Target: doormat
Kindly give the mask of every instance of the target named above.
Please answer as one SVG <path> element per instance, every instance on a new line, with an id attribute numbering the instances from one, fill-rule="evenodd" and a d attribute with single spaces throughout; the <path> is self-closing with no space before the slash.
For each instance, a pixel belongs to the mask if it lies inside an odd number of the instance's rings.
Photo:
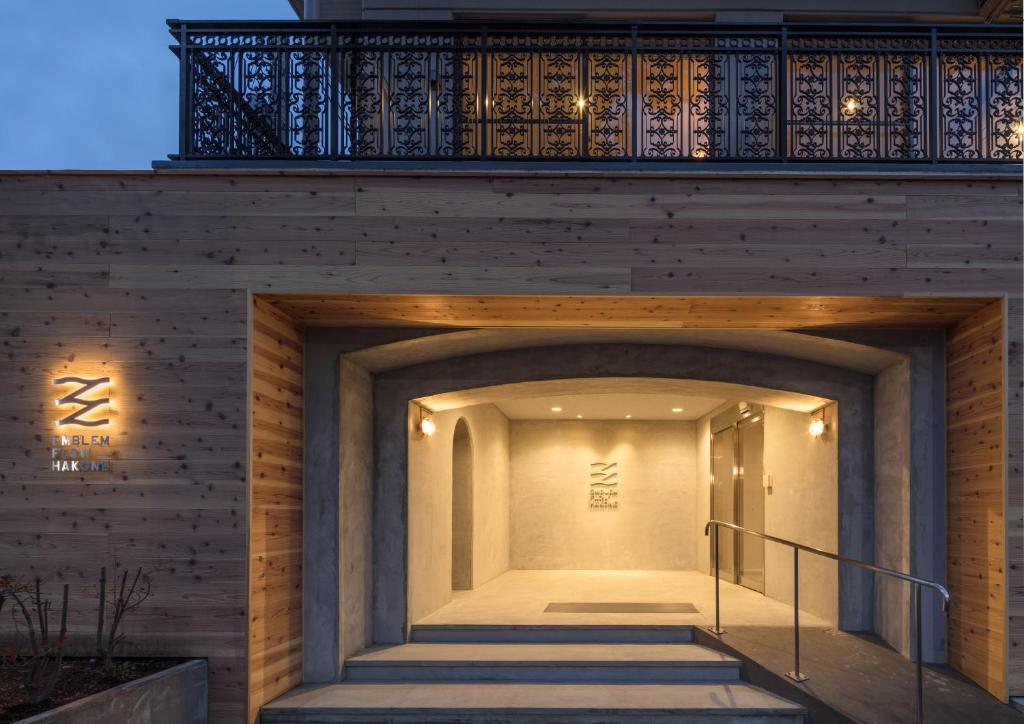
<path id="1" fill-rule="evenodd" d="M 544 612 L 571 613 L 639 613 L 644 614 L 667 613 L 698 613 L 698 609 L 691 603 L 655 603 L 633 602 L 555 602 L 547 605 Z"/>

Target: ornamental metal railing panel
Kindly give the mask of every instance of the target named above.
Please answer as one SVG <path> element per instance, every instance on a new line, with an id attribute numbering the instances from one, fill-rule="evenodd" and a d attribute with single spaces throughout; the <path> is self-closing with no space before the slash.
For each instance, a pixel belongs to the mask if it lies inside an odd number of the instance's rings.
<path id="1" fill-rule="evenodd" d="M 1019 28 L 1000 26 L 749 26 L 640 24 L 534 25 L 443 25 L 169 22 L 180 64 L 180 150 L 172 159 L 191 161 L 298 160 L 314 161 L 741 162 L 1009 163 L 1022 160 L 1022 46 Z"/>

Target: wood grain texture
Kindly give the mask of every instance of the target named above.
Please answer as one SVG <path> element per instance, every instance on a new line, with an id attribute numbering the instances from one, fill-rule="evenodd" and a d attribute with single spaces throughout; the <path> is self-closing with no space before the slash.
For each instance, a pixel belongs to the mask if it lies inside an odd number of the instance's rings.
<path id="1" fill-rule="evenodd" d="M 301 331 L 290 318 L 268 302 L 254 298 L 252 312 L 251 361 L 251 441 L 249 506 L 248 721 L 256 722 L 261 706 L 302 682 L 302 528 L 303 444 L 303 340 Z"/>
<path id="2" fill-rule="evenodd" d="M 295 456 L 301 395 L 295 388 L 295 326 L 267 307 L 265 330 L 249 336 L 249 293 L 259 294 L 302 325 L 797 328 L 820 327 L 951 327 L 973 317 L 996 296 L 1007 296 L 1006 356 L 978 347 L 966 328 L 958 344 L 978 366 L 1008 365 L 1003 457 L 986 448 L 1002 397 L 969 394 L 972 385 L 999 383 L 973 374 L 967 360 L 950 372 L 950 414 L 979 418 L 960 427 L 950 479 L 966 517 L 949 528 L 967 544 L 1002 535 L 1011 564 L 1005 568 L 1009 624 L 976 623 L 986 642 L 1002 630 L 1011 652 L 1004 673 L 969 669 L 979 682 L 1003 677 L 1009 690 L 1024 695 L 1024 593 L 1021 466 L 1021 187 L 1017 180 L 920 174 L 916 177 L 804 174 L 743 176 L 642 173 L 209 171 L 186 172 L 0 174 L 0 374 L 8 391 L 0 449 L 0 552 L 14 558 L 17 572 L 45 572 L 60 565 L 69 579 L 91 585 L 90 565 L 100 560 L 162 560 L 175 570 L 132 631 L 141 654 L 162 651 L 211 659 L 211 710 L 215 721 L 242 721 L 255 702 L 296 677 L 298 621 L 293 614 L 298 559 L 294 544 L 300 473 Z M 40 461 L 48 391 L 37 384 L 47 374 L 84 365 L 117 371 L 124 391 L 114 472 L 85 480 L 54 479 Z M 951 562 L 950 571 L 973 572 L 992 586 L 999 571 L 994 559 L 969 554 Z M 984 507 L 998 497 L 989 467 L 1003 460 L 1007 495 L 1001 520 Z M 964 592 L 963 612 L 984 612 L 989 603 L 974 587 Z M 248 419 L 247 369 L 262 410 Z M 245 537 L 267 544 L 263 562 L 247 554 Z M 248 427 L 266 457 L 251 461 Z M 72 626 L 88 629 L 85 605 Z M 973 655 L 976 637 L 960 649 Z"/>
<path id="3" fill-rule="evenodd" d="M 1006 388 L 1004 302 L 995 301 L 951 328 L 947 340 L 947 582 L 954 604 L 949 614 L 948 663 L 1001 699 L 1007 698 L 1007 558 L 1005 446 Z"/>
<path id="4" fill-rule="evenodd" d="M 597 328 L 633 327 L 642 328 L 680 327 L 714 329 L 742 328 L 781 329 L 842 327 L 931 327 L 952 325 L 990 303 L 990 298 L 938 297 L 722 296 L 582 296 L 402 295 L 380 294 L 335 296 L 315 295 L 263 295 L 295 319 L 308 326 L 578 327 Z"/>

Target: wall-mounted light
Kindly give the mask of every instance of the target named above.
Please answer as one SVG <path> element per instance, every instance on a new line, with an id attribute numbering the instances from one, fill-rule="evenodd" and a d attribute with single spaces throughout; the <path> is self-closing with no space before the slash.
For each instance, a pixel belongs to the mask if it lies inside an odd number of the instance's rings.
<path id="1" fill-rule="evenodd" d="M 827 423 L 825 422 L 824 415 L 825 408 L 823 407 L 811 413 L 812 417 L 808 430 L 810 435 L 815 438 L 819 438 L 827 431 L 828 427 Z"/>
<path id="2" fill-rule="evenodd" d="M 554 406 L 550 408 L 551 412 L 555 413 L 559 413 L 562 412 L 562 407 L 556 406 Z"/>
<path id="3" fill-rule="evenodd" d="M 436 424 L 431 416 L 431 411 L 421 405 L 417 404 L 419 417 L 416 428 L 423 437 L 431 437 L 436 431 Z"/>
<path id="4" fill-rule="evenodd" d="M 587 106 L 587 99 L 581 96 L 577 100 L 577 107 L 580 112 L 583 112 Z"/>
<path id="5" fill-rule="evenodd" d="M 576 417 L 578 419 L 582 419 L 583 417 L 583 415 L 581 414 L 577 414 Z"/>
<path id="6" fill-rule="evenodd" d="M 843 102 L 843 110 L 846 115 L 853 115 L 860 109 L 861 105 L 860 101 L 854 97 L 847 97 Z"/>
<path id="7" fill-rule="evenodd" d="M 630 414 L 626 414 L 625 417 L 625 419 L 632 419 L 632 415 Z"/>
<path id="8" fill-rule="evenodd" d="M 681 413 L 683 412 L 683 408 L 681 407 L 675 407 L 671 409 L 672 413 Z"/>

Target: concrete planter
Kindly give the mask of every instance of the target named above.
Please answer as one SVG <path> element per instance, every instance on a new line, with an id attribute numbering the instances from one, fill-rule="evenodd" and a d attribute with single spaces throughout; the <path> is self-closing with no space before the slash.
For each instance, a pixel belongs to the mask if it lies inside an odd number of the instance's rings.
<path id="1" fill-rule="evenodd" d="M 208 720 L 208 668 L 205 660 L 192 660 L 136 680 L 105 690 L 22 720 L 16 724 L 108 724 L 112 722 L 131 722 L 135 724 L 206 724 Z"/>

